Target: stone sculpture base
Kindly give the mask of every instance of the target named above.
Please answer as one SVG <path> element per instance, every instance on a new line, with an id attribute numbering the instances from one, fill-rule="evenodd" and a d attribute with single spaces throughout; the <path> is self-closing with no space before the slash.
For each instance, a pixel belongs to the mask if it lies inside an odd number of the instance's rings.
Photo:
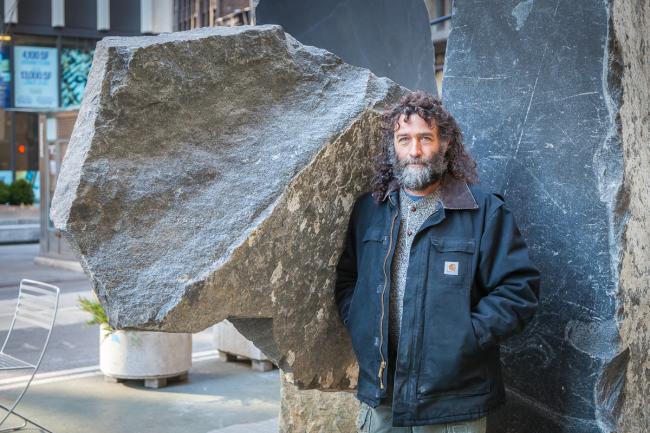
<path id="1" fill-rule="evenodd" d="M 326 392 L 315 390 L 300 391 L 292 382 L 291 373 L 281 372 L 281 404 L 279 429 L 280 433 L 356 433 L 355 423 L 359 407 L 359 402 L 353 392 Z"/>

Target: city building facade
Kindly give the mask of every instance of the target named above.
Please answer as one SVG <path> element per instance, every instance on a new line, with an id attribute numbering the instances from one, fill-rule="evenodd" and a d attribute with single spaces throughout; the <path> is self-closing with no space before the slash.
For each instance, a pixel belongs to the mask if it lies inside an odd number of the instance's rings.
<path id="1" fill-rule="evenodd" d="M 202 27 L 225 26 L 231 26 L 253 24 L 252 7 L 250 0 L 174 0 L 174 31 L 180 31 L 189 30 Z"/>
<path id="2" fill-rule="evenodd" d="M 39 126 L 39 113 L 48 113 L 47 119 L 56 119 L 55 113 L 76 111 L 81 102 L 96 42 L 106 36 L 129 36 L 173 31 L 173 0 L 0 0 L 0 12 L 2 16 L 0 23 L 0 180 L 10 183 L 19 178 L 25 178 L 33 185 L 37 202 L 40 196 L 39 156 L 48 151 L 38 138 L 62 139 L 71 132 L 76 116 L 65 115 L 58 131 L 54 120 L 49 120 L 49 137 L 42 137 L 43 128 Z"/>

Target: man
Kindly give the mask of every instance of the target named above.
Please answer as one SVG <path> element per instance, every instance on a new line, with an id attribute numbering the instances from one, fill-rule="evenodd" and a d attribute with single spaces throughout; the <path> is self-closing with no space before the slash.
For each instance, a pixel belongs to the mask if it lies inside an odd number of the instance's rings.
<path id="1" fill-rule="evenodd" d="M 383 116 L 388 139 L 378 158 L 373 191 L 358 198 L 352 210 L 344 250 L 338 262 L 335 296 L 341 318 L 349 333 L 359 365 L 357 398 L 362 402 L 356 426 L 363 432 L 485 432 L 485 416 L 506 400 L 500 366 L 499 343 L 523 329 L 536 310 L 540 276 L 528 253 L 513 216 L 499 195 L 484 192 L 476 186 L 476 164 L 464 149 L 460 128 L 437 98 L 422 92 L 409 93 Z"/>

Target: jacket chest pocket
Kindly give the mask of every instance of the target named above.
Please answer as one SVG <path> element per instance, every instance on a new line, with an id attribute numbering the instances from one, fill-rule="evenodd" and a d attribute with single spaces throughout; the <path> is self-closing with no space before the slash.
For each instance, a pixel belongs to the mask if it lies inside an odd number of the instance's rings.
<path id="1" fill-rule="evenodd" d="M 381 264 L 387 250 L 387 237 L 382 230 L 372 228 L 368 230 L 363 236 L 359 251 L 359 259 L 357 281 L 352 297 L 349 312 L 349 322 L 353 322 L 357 318 L 361 318 L 365 324 L 369 322 L 375 315 L 377 300 L 382 288 L 383 276 L 381 268 Z"/>
<path id="2" fill-rule="evenodd" d="M 429 275 L 434 285 L 440 285 L 444 287 L 468 287 L 471 281 L 472 273 L 472 262 L 476 246 L 475 239 L 436 238 L 432 238 L 429 262 Z"/>
<path id="3" fill-rule="evenodd" d="M 362 242 L 365 248 L 369 246 L 371 247 L 384 246 L 386 245 L 388 236 L 381 230 L 376 228 L 372 228 L 367 230 L 362 239 Z"/>
<path id="4" fill-rule="evenodd" d="M 383 230 L 375 228 L 371 228 L 363 235 L 361 247 L 361 257 L 360 269 L 366 272 L 371 271 L 371 275 L 365 275 L 374 283 L 383 277 L 382 271 L 381 267 L 386 257 L 388 250 L 388 237 Z"/>

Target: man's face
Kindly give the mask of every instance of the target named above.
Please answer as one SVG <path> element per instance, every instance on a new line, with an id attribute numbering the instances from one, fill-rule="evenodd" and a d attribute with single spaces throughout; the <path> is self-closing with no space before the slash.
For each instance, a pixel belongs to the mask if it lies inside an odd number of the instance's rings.
<path id="1" fill-rule="evenodd" d="M 446 171 L 447 163 L 445 156 L 448 144 L 440 141 L 435 123 L 432 129 L 418 114 L 412 114 L 406 123 L 403 113 L 400 117 L 394 133 L 394 146 L 396 161 L 392 161 L 395 175 L 400 184 L 409 190 L 420 191 L 439 180 Z"/>

